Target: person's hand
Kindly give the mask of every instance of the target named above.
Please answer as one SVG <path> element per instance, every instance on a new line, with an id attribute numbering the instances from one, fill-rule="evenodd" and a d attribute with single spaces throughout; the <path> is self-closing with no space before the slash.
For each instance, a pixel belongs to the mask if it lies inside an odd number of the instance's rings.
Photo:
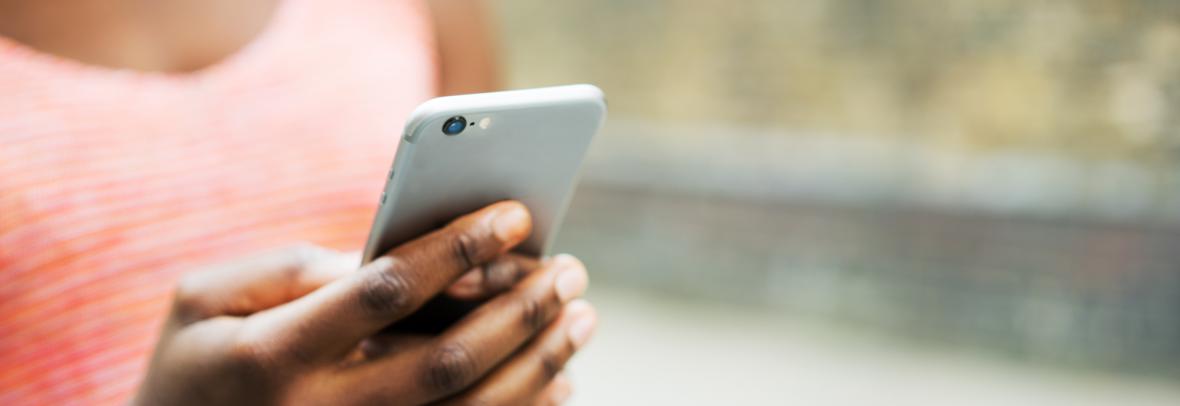
<path id="1" fill-rule="evenodd" d="M 570 255 L 539 262 L 504 254 L 528 235 L 532 224 L 525 208 L 517 202 L 501 202 L 460 218 L 444 228 L 403 245 L 356 271 L 350 268 L 356 259 L 317 248 L 287 250 L 185 276 L 177 289 L 174 305 L 134 404 L 172 405 L 195 404 L 420 404 L 430 402 L 465 404 L 555 404 L 569 395 L 569 383 L 558 374 L 571 355 L 587 341 L 596 323 L 595 311 L 579 297 L 588 285 L 584 267 Z M 386 326 L 410 314 L 445 288 L 455 297 L 491 297 L 483 305 L 438 336 L 373 335 Z"/>

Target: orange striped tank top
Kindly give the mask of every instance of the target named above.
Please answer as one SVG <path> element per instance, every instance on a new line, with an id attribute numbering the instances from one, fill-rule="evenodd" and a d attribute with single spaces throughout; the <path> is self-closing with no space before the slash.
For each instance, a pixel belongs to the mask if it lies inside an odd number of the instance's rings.
<path id="1" fill-rule="evenodd" d="M 177 276 L 200 265 L 304 240 L 345 250 L 362 246 L 404 120 L 413 107 L 435 93 L 436 65 L 432 29 L 422 3 L 407 0 L 283 1 L 260 36 L 243 49 L 214 66 L 189 74 L 146 73 L 88 66 L 35 51 L 0 37 L 0 405 L 47 404 L 111 404 L 125 401 L 139 384 Z"/>

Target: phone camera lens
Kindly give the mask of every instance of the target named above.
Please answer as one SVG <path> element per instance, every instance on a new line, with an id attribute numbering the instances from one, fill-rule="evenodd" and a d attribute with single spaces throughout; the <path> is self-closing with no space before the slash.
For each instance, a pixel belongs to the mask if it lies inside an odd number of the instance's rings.
<path id="1" fill-rule="evenodd" d="M 444 134 L 451 135 L 456 135 L 462 132 L 467 126 L 467 122 L 465 118 L 461 116 L 456 116 L 448 119 L 445 122 L 442 129 Z"/>

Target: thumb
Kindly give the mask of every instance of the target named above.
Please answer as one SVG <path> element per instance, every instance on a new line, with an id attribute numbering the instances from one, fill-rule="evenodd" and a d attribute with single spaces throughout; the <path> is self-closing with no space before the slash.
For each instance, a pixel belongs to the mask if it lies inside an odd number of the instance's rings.
<path id="1" fill-rule="evenodd" d="M 272 251 L 228 262 L 200 271 L 185 275 L 177 287 L 174 306 L 186 322 L 194 321 L 219 316 L 244 316 L 275 307 L 299 298 L 355 270 L 361 260 L 358 252 L 345 253 L 309 244 L 305 244 Z"/>

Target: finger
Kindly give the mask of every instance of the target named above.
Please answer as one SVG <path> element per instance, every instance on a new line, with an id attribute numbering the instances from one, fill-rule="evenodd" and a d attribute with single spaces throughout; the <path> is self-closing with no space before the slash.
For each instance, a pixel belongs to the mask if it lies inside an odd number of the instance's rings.
<path id="1" fill-rule="evenodd" d="M 524 239 L 530 231 L 531 223 L 527 210 L 518 202 L 508 201 L 494 204 L 459 218 L 445 227 L 396 248 L 391 253 L 368 264 L 348 277 L 343 278 L 289 304 L 259 315 L 243 335 L 243 339 L 267 340 L 270 347 L 296 357 L 324 360 L 337 360 L 352 349 L 362 340 L 414 311 L 452 282 L 461 273 L 504 253 Z"/>
<path id="2" fill-rule="evenodd" d="M 362 341 L 344 360 L 342 365 L 358 365 L 385 357 L 395 351 L 415 351 L 431 344 L 434 337 L 426 335 L 402 334 L 378 334 Z"/>
<path id="3" fill-rule="evenodd" d="M 357 253 L 347 254 L 308 244 L 275 250 L 240 260 L 224 263 L 202 271 L 186 274 L 177 285 L 175 300 L 179 316 L 187 322 L 223 315 L 241 316 L 247 315 L 292 301 L 332 281 L 351 273 L 359 261 Z"/>
<path id="4" fill-rule="evenodd" d="M 535 400 L 561 370 L 574 353 L 588 341 L 597 321 L 595 311 L 586 301 L 578 300 L 567 305 L 558 319 L 526 347 L 504 363 L 475 386 L 447 402 L 455 404 L 527 404 Z"/>
<path id="5" fill-rule="evenodd" d="M 453 284 L 447 288 L 446 294 L 456 299 L 465 300 L 473 300 L 484 299 L 506 291 L 529 274 L 541 267 L 539 260 L 533 257 L 510 253 L 499 257 L 491 262 L 471 270 L 466 273 Z"/>
<path id="6" fill-rule="evenodd" d="M 420 401 L 429 401 L 450 395 L 467 387 L 509 356 L 558 316 L 564 304 L 581 295 L 587 284 L 586 272 L 579 261 L 568 255 L 554 257 L 542 270 L 533 273 L 510 291 L 481 306 L 437 338 L 430 348 L 426 348 L 415 356 L 418 374 L 413 391 L 427 396 Z M 405 369 L 405 365 L 392 362 L 378 362 L 350 371 L 355 377 L 352 387 L 372 386 L 372 382 L 384 381 L 393 372 L 389 369 Z"/>
<path id="7" fill-rule="evenodd" d="M 572 384 L 564 373 L 559 373 L 554 378 L 541 392 L 535 399 L 533 403 L 534 406 L 555 406 L 563 404 L 572 394 Z"/>

